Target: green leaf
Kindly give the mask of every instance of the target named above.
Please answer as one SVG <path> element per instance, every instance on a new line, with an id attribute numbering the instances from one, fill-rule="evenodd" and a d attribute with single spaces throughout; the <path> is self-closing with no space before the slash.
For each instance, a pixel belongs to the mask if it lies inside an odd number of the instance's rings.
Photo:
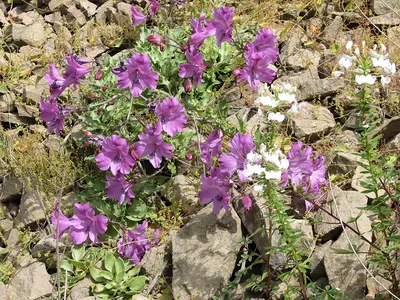
<path id="1" fill-rule="evenodd" d="M 1 83 L 0 86 L 0 93 L 4 94 L 8 93 L 8 89 L 5 83 Z"/>
<path id="2" fill-rule="evenodd" d="M 125 267 L 124 262 L 121 258 L 117 258 L 115 261 L 115 272 L 117 281 L 120 280 L 121 280 L 125 273 Z"/>
<path id="3" fill-rule="evenodd" d="M 113 281 L 114 279 L 114 277 L 112 273 L 104 270 L 102 270 L 98 273 L 99 275 L 100 276 L 106 279 Z"/>
<path id="4" fill-rule="evenodd" d="M 113 272 L 113 268 L 115 263 L 115 259 L 113 254 L 109 253 L 108 252 L 105 258 L 105 266 L 106 270 L 110 271 L 108 272 Z"/>
<path id="5" fill-rule="evenodd" d="M 335 253 L 340 254 L 354 254 L 354 252 L 352 250 L 344 249 L 331 248 Z"/>
<path id="6" fill-rule="evenodd" d="M 60 264 L 60 268 L 67 271 L 72 272 L 74 271 L 73 265 L 68 262 L 68 260 L 65 260 L 65 259 L 61 261 Z"/>
<path id="7" fill-rule="evenodd" d="M 84 262 L 73 260 L 68 260 L 69 263 L 74 266 L 80 269 L 86 269 L 86 264 Z"/>
<path id="8" fill-rule="evenodd" d="M 94 280 L 98 282 L 102 282 L 106 281 L 105 278 L 100 275 L 100 272 L 103 270 L 98 269 L 95 267 L 91 265 L 89 268 L 89 270 L 90 274 L 93 279 Z"/>
<path id="9" fill-rule="evenodd" d="M 129 289 L 134 292 L 138 292 L 144 288 L 145 284 L 148 279 L 146 276 L 137 276 L 130 282 Z"/>
<path id="10" fill-rule="evenodd" d="M 394 236 L 390 236 L 386 238 L 388 241 L 400 241 L 400 236 L 398 235 L 392 235 Z"/>
<path id="11" fill-rule="evenodd" d="M 72 250 L 72 256 L 74 260 L 79 261 L 83 258 L 86 252 L 85 247 L 85 245 L 80 245 L 78 246 L 74 246 L 74 248 Z"/>

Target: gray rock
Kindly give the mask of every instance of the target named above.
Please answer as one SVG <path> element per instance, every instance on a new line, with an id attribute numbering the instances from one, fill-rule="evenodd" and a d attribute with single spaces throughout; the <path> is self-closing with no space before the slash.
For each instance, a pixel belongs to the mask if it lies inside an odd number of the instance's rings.
<path id="1" fill-rule="evenodd" d="M 383 298 L 388 297 L 389 295 L 387 291 L 388 289 L 389 291 L 392 284 L 391 281 L 388 280 L 379 275 L 376 275 L 375 278 L 376 280 L 375 280 L 371 277 L 368 277 L 366 281 L 368 293 L 366 297 L 370 297 L 366 299 L 376 299 L 376 295 L 377 297 L 378 295 Z M 381 283 L 386 288 L 384 288 L 380 285 Z M 379 285 L 376 281 L 377 279 L 380 284 Z"/>
<path id="2" fill-rule="evenodd" d="M 82 10 L 85 12 L 86 17 L 91 17 L 95 15 L 97 7 L 97 5 L 87 0 L 74 0 L 75 4 Z"/>
<path id="3" fill-rule="evenodd" d="M 78 9 L 75 5 L 71 5 L 67 10 L 66 17 L 68 23 L 71 24 L 76 24 L 76 23 L 82 26 L 86 23 L 86 18 L 83 12 Z"/>
<path id="4" fill-rule="evenodd" d="M 400 10 L 400 2 L 397 0 L 383 0 L 385 1 L 379 0 L 373 0 L 373 9 L 376 15 L 381 15 L 393 12 L 393 10 Z"/>
<path id="5" fill-rule="evenodd" d="M 136 295 L 132 296 L 131 300 L 149 300 L 149 298 L 142 295 Z"/>
<path id="6" fill-rule="evenodd" d="M 324 244 L 316 246 L 312 255 L 311 256 L 310 266 L 311 265 L 310 275 L 313 281 L 317 281 L 319 279 L 327 276 L 326 273 L 323 260 L 325 255 L 327 251 L 331 246 L 333 241 L 329 241 Z"/>
<path id="7" fill-rule="evenodd" d="M 333 288 L 340 288 L 344 290 L 344 294 L 353 300 L 364 299 L 367 276 L 367 272 L 366 270 L 358 259 L 354 254 L 341 254 L 335 253 L 334 249 L 350 249 L 349 242 L 344 232 L 340 235 L 339 239 L 334 242 L 331 247 L 326 253 L 324 259 L 324 264 L 330 284 Z M 358 238 L 358 236 L 346 228 L 347 234 L 354 247 L 358 251 L 358 256 L 365 266 L 367 262 L 367 253 L 369 250 L 370 245 Z M 365 238 L 371 240 L 372 236 L 371 229 L 371 222 L 367 216 L 363 213 L 357 221 L 358 228 Z M 350 216 L 355 217 L 359 214 L 358 213 L 356 208 Z M 351 198 L 346 199 L 351 202 Z"/>
<path id="8" fill-rule="evenodd" d="M 16 245 L 20 242 L 19 237 L 19 233 L 18 229 L 14 228 L 12 228 L 9 234 L 9 236 L 6 244 L 8 249 L 16 248 Z"/>
<path id="9" fill-rule="evenodd" d="M 4 24 L 2 25 L 7 25 L 9 23 L 3 11 L 1 9 L 0 11 L 0 23 Z"/>
<path id="10" fill-rule="evenodd" d="M 171 248 L 171 239 L 166 243 L 156 247 L 151 248 L 150 250 L 146 252 L 141 262 L 142 267 L 141 272 L 143 272 L 150 278 L 150 282 L 166 276 L 168 276 L 168 272 L 173 273 L 170 267 L 172 263 Z M 156 284 L 153 288 L 157 288 Z"/>
<path id="11" fill-rule="evenodd" d="M 99 7 L 97 8 L 96 15 L 96 22 L 100 24 L 106 24 L 107 20 L 107 17 L 106 12 L 109 10 L 107 9 L 114 6 L 113 0 L 109 0 L 107 1 Z"/>
<path id="12" fill-rule="evenodd" d="M 0 112 L 14 112 L 15 110 L 15 97 L 14 93 L 10 93 L 8 94 L 0 94 Z"/>
<path id="13" fill-rule="evenodd" d="M 183 175 L 177 175 L 168 182 L 163 192 L 163 196 L 167 199 L 172 202 L 173 206 L 177 208 L 180 207 L 183 213 L 188 213 L 193 212 L 198 205 L 199 202 L 198 197 L 198 191 L 197 187 L 199 183 L 195 178 L 189 178 Z"/>
<path id="14" fill-rule="evenodd" d="M 341 191 L 338 187 L 333 187 L 333 193 L 329 190 L 328 199 L 328 203 L 324 205 L 324 209 L 331 213 L 333 216 L 340 217 L 343 221 L 347 223 L 360 214 L 362 208 L 366 206 L 368 201 L 367 196 L 355 191 Z M 321 210 L 318 210 L 318 216 L 322 218 L 322 221 L 314 225 L 316 234 L 320 236 L 322 241 L 324 242 L 338 237 L 342 231 L 342 227 L 339 221 Z M 358 228 L 362 227 L 362 223 L 366 222 L 365 217 L 368 222 L 370 220 L 363 215 L 365 218 L 360 218 L 357 222 Z M 338 207 L 339 215 L 335 205 L 331 200 L 335 198 Z M 353 222 L 350 226 L 356 226 Z"/>
<path id="15" fill-rule="evenodd" d="M 394 117 L 390 119 L 385 119 L 383 123 L 380 127 L 377 128 L 376 133 L 377 134 L 382 134 L 382 138 L 383 142 L 388 142 L 398 134 L 400 133 L 400 116 L 396 117 Z"/>
<path id="16" fill-rule="evenodd" d="M 306 102 L 299 103 L 299 109 L 298 113 L 294 114 L 292 118 L 293 122 L 293 126 L 295 137 L 300 138 L 304 137 L 308 140 L 313 141 L 317 140 L 322 136 L 328 133 L 335 127 L 336 123 L 333 115 L 326 107 L 313 105 Z"/>
<path id="17" fill-rule="evenodd" d="M 399 152 L 400 150 L 400 133 L 393 138 L 393 139 L 388 142 L 385 146 L 386 149 L 391 150 L 395 152 Z"/>
<path id="18" fill-rule="evenodd" d="M 1 202 L 8 202 L 20 199 L 22 194 L 23 184 L 21 180 L 15 177 L 7 177 L 3 179 L 5 180 L 4 181 L 1 186 Z"/>
<path id="19" fill-rule="evenodd" d="M 56 252 L 56 250 L 57 244 L 53 234 L 46 236 L 39 241 L 32 249 L 31 253 L 34 258 L 38 258 Z M 65 246 L 63 242 L 59 242 L 59 249 L 63 250 Z"/>
<path id="20" fill-rule="evenodd" d="M 397 27 L 391 27 L 387 29 L 387 34 L 389 39 L 389 43 L 390 49 L 389 47 L 389 52 L 393 53 L 393 50 L 398 51 L 400 50 L 393 44 L 395 44 L 400 45 L 400 26 L 395 26 Z"/>
<path id="21" fill-rule="evenodd" d="M 52 295 L 53 288 L 50 275 L 47 272 L 44 263 L 36 262 L 20 270 L 16 274 L 11 280 L 8 285 L 7 293 L 10 299 L 29 299 L 33 300 Z"/>
<path id="22" fill-rule="evenodd" d="M 17 227 L 31 226 L 35 228 L 37 225 L 37 223 L 43 221 L 45 218 L 45 213 L 42 208 L 39 197 L 35 191 L 29 190 L 25 190 L 22 196 L 21 201 L 20 208 L 19 212 L 15 221 Z"/>
<path id="23" fill-rule="evenodd" d="M 88 278 L 84 278 L 84 279 L 80 281 L 71 289 L 69 297 L 66 299 L 71 300 L 81 300 L 87 297 L 90 297 L 91 295 L 91 285 L 92 283 L 90 279 Z"/>
<path id="24" fill-rule="evenodd" d="M 355 169 L 356 169 L 361 158 L 361 157 L 354 154 L 343 152 L 338 152 L 331 163 L 328 168 L 328 172 L 331 174 L 338 174 L 347 175 L 351 177 L 354 175 Z"/>
<path id="25" fill-rule="evenodd" d="M 222 211 L 219 216 L 214 216 L 212 204 L 205 207 L 196 215 L 182 228 L 172 238 L 173 273 L 172 288 L 175 299 L 190 299 L 194 297 L 201 299 L 208 299 L 217 294 L 223 286 L 227 284 L 235 267 L 236 260 L 236 256 L 240 248 L 240 243 L 242 238 L 241 223 L 239 218 L 234 210 L 228 211 Z"/>
<path id="26" fill-rule="evenodd" d="M 0 231 L 3 236 L 6 240 L 9 238 L 11 230 L 13 229 L 13 221 L 9 219 L 4 219 L 0 220 Z"/>
<path id="27" fill-rule="evenodd" d="M 367 189 L 361 185 L 361 182 L 367 180 L 368 176 L 368 174 L 362 173 L 366 171 L 366 169 L 365 168 L 361 166 L 357 166 L 357 167 L 354 172 L 354 174 L 352 178 L 351 185 L 352 189 L 364 194 L 366 196 L 371 199 L 375 199 L 375 193 L 373 192 L 365 193 L 363 192 Z M 378 190 L 378 195 L 380 196 L 385 194 L 385 190 Z"/>
<path id="28" fill-rule="evenodd" d="M 25 87 L 24 85 L 23 96 L 24 98 L 29 99 L 39 104 L 42 97 L 43 91 L 44 93 L 44 88 L 40 87 L 41 86 L 26 85 Z"/>
<path id="29" fill-rule="evenodd" d="M 12 201 L 5 203 L 7 204 L 7 208 L 9 213 L 12 217 L 13 218 L 15 218 L 17 215 L 19 211 L 19 204 L 16 202 Z"/>
<path id="30" fill-rule="evenodd" d="M 239 87 L 234 87 L 229 89 L 221 96 L 222 100 L 226 100 L 228 103 L 228 115 L 232 115 L 237 112 L 245 106 L 245 100 L 241 98 L 242 96 L 241 92 Z"/>
<path id="31" fill-rule="evenodd" d="M 28 105 L 23 103 L 17 102 L 15 104 L 17 109 L 18 115 L 19 116 L 21 117 L 34 118 L 40 115 L 37 107 Z"/>
<path id="32" fill-rule="evenodd" d="M 253 137 L 258 128 L 262 131 L 263 130 L 267 127 L 267 123 L 265 122 L 266 118 L 265 116 L 261 116 L 257 114 L 255 114 L 247 121 L 246 132 L 246 133 L 251 135 Z"/>
<path id="33" fill-rule="evenodd" d="M 245 122 L 247 121 L 251 109 L 247 107 L 244 107 L 242 108 L 232 115 L 230 115 L 227 119 L 227 121 L 231 123 L 238 128 L 239 128 L 240 124 L 239 125 L 239 120 L 241 120 Z"/>
<path id="34" fill-rule="evenodd" d="M 338 16 L 336 16 L 332 22 L 325 30 L 323 37 L 327 42 L 331 43 L 335 43 L 343 29 L 343 21 L 342 17 Z"/>
<path id="35" fill-rule="evenodd" d="M 44 44 L 46 40 L 46 36 L 45 31 L 43 24 L 38 22 L 28 26 L 20 24 L 15 24 L 15 23 L 11 25 L 11 30 L 12 38 L 15 43 L 20 46 L 27 45 L 36 46 L 40 46 Z"/>
<path id="36" fill-rule="evenodd" d="M 376 16 L 370 18 L 370 20 L 373 24 L 378 25 L 385 25 L 390 26 L 399 25 L 400 23 L 400 21 L 399 12 L 391 12 L 384 15 Z"/>
<path id="37" fill-rule="evenodd" d="M 53 11 L 57 10 L 61 10 L 68 9 L 72 4 L 73 6 L 73 1 L 71 0 L 51 0 L 48 5 L 50 10 Z"/>
<path id="38" fill-rule="evenodd" d="M 313 248 L 315 244 L 314 236 L 312 227 L 307 220 L 303 219 L 293 219 L 289 221 L 291 222 L 290 223 L 294 229 L 299 230 L 301 233 L 301 237 L 300 248 L 298 249 L 305 250 L 309 250 Z"/>

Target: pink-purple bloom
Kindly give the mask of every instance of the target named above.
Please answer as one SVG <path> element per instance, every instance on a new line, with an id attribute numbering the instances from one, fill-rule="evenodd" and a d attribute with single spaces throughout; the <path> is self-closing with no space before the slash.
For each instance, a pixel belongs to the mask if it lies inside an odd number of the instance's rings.
<path id="1" fill-rule="evenodd" d="M 156 0 L 149 0 L 150 4 L 149 11 L 150 16 L 154 16 L 158 11 L 161 6 L 159 2 Z"/>
<path id="2" fill-rule="evenodd" d="M 113 175 L 116 176 L 119 172 L 123 174 L 129 174 L 131 170 L 131 167 L 135 164 L 135 160 L 130 156 L 129 151 L 129 146 L 126 139 L 118 137 L 117 135 L 111 135 L 113 136 L 106 138 L 102 144 L 102 152 L 96 156 L 96 161 L 98 165 L 99 169 L 104 171 L 110 169 Z"/>
<path id="3" fill-rule="evenodd" d="M 274 32 L 270 29 L 261 29 L 256 36 L 255 41 L 246 45 L 247 50 L 244 57 L 248 58 L 255 53 L 259 52 L 263 53 L 274 63 L 277 59 L 279 54 L 279 50 L 276 46 L 277 36 L 272 33 Z"/>
<path id="4" fill-rule="evenodd" d="M 205 176 L 204 173 L 201 177 L 201 189 L 199 193 L 199 199 L 202 204 L 207 204 L 213 201 L 213 211 L 215 215 L 218 215 L 222 208 L 225 208 L 226 210 L 230 210 L 229 201 L 231 197 L 229 191 L 231 187 L 230 174 L 227 172 L 218 168 L 211 168 L 210 172 L 210 176 Z"/>
<path id="5" fill-rule="evenodd" d="M 51 96 L 50 96 L 52 100 L 54 100 L 62 93 L 65 88 L 64 82 L 65 82 L 64 76 L 63 78 L 53 63 L 49 65 L 49 70 L 44 76 L 45 78 L 48 82 L 50 89 Z"/>
<path id="6" fill-rule="evenodd" d="M 325 177 L 326 169 L 324 164 L 325 160 L 323 156 L 312 150 L 312 148 L 303 144 L 300 140 L 292 145 L 292 149 L 288 153 L 287 157 L 289 161 L 289 167 L 286 172 L 282 173 L 281 185 L 286 186 L 288 185 L 289 181 L 295 186 L 301 188 L 304 196 L 312 195 L 314 199 L 309 199 L 309 201 L 305 201 L 307 211 L 311 210 L 313 206 L 312 203 L 316 203 L 322 196 L 321 191 L 322 186 L 329 184 Z"/>
<path id="7" fill-rule="evenodd" d="M 140 156 L 142 158 L 148 156 L 150 162 L 154 168 L 159 168 L 163 157 L 170 158 L 174 155 L 170 152 L 174 149 L 173 145 L 167 143 L 163 141 L 161 133 L 162 131 L 162 124 L 160 120 L 154 125 L 148 125 L 145 129 L 145 133 L 140 133 L 138 136 L 140 141 L 135 143 L 135 147 L 136 151 Z"/>
<path id="8" fill-rule="evenodd" d="M 161 232 L 158 228 L 151 236 L 151 240 L 148 239 L 146 232 L 148 228 L 148 222 L 143 220 L 142 224 L 137 225 L 133 230 L 127 230 L 123 228 L 123 233 L 121 239 L 117 243 L 118 251 L 120 255 L 127 258 L 136 265 L 139 265 L 146 251 L 151 250 L 151 246 L 157 244 L 160 240 Z"/>
<path id="9" fill-rule="evenodd" d="M 63 124 L 65 116 L 67 112 L 62 109 L 60 109 L 56 101 L 49 97 L 50 101 L 49 102 L 42 100 L 41 99 L 39 108 L 40 112 L 40 119 L 44 121 L 49 123 L 48 128 L 48 130 L 51 134 L 55 129 L 56 133 L 56 136 L 59 136 L 61 130 L 63 130 Z"/>
<path id="10" fill-rule="evenodd" d="M 215 29 L 216 39 L 217 46 L 221 46 L 222 42 L 227 41 L 225 42 L 231 43 L 233 42 L 232 37 L 232 22 L 234 14 L 234 10 L 233 9 L 228 7 L 223 6 L 217 9 L 214 9 L 214 20 L 209 21 Z"/>
<path id="11" fill-rule="evenodd" d="M 247 165 L 247 161 L 246 158 L 247 154 L 256 149 L 256 147 L 252 138 L 250 135 L 246 134 L 237 133 L 233 138 L 230 143 L 230 152 L 222 155 L 219 158 L 219 164 L 221 169 L 228 172 L 231 176 L 237 169 L 240 181 L 245 181 L 248 179 L 243 172 Z"/>
<path id="12" fill-rule="evenodd" d="M 56 228 L 55 232 L 54 233 L 55 239 L 60 238 L 66 230 L 68 230 L 70 226 L 69 218 L 68 218 L 61 212 L 59 200 L 57 199 L 55 202 L 55 209 L 51 216 L 52 222 L 52 223 Z"/>
<path id="13" fill-rule="evenodd" d="M 198 50 L 193 49 L 189 49 L 185 52 L 188 62 L 190 63 L 186 64 L 180 64 L 178 65 L 179 69 L 179 77 L 184 78 L 188 78 L 192 77 L 194 86 L 197 87 L 202 81 L 202 74 L 204 70 L 205 70 L 207 66 L 204 62 L 202 55 Z"/>
<path id="14" fill-rule="evenodd" d="M 165 98 L 163 102 L 158 104 L 155 109 L 155 114 L 159 116 L 161 121 L 163 130 L 170 136 L 173 137 L 178 132 L 182 132 L 185 125 L 187 121 L 187 117 L 184 113 L 184 107 L 179 102 L 177 98 L 174 97 L 170 98 Z"/>
<path id="15" fill-rule="evenodd" d="M 211 168 L 213 164 L 212 159 L 212 157 L 218 156 L 218 155 L 222 150 L 222 136 L 223 134 L 221 130 L 216 130 L 212 132 L 211 132 L 206 141 L 200 144 L 200 148 L 202 153 L 201 160 L 206 164 L 208 168 Z"/>
<path id="16" fill-rule="evenodd" d="M 158 78 L 158 74 L 152 70 L 149 56 L 147 54 L 135 53 L 132 57 L 125 62 L 121 67 L 113 69 L 113 73 L 117 75 L 118 79 L 117 88 L 129 88 L 131 92 L 134 97 L 139 97 L 143 91 L 145 87 L 152 89 L 156 89 L 157 85 Z"/>
<path id="17" fill-rule="evenodd" d="M 247 211 L 251 210 L 252 206 L 252 199 L 248 196 L 244 194 L 242 198 L 242 203 L 245 208 Z"/>
<path id="18" fill-rule="evenodd" d="M 205 14 L 201 12 L 199 19 L 199 20 L 192 18 L 190 24 L 194 33 L 190 36 L 189 43 L 192 48 L 199 48 L 207 37 L 215 35 L 216 31 L 214 27 L 211 22 L 205 20 Z"/>
<path id="19" fill-rule="evenodd" d="M 135 196 L 131 189 L 133 185 L 131 182 L 126 181 L 123 174 L 119 173 L 114 177 L 107 175 L 106 179 L 107 179 L 106 185 L 107 193 L 108 198 L 118 200 L 118 204 L 121 206 L 124 202 L 127 202 L 130 206 L 131 202 L 130 199 L 134 198 Z"/>
<path id="20" fill-rule="evenodd" d="M 146 21 L 147 18 L 135 8 L 134 4 L 131 5 L 132 21 L 132 26 L 134 27 Z"/>

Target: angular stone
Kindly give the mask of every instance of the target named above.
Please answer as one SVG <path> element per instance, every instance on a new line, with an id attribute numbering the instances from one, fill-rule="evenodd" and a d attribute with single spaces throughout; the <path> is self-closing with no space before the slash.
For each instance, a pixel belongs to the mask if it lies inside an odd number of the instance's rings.
<path id="1" fill-rule="evenodd" d="M 314 141 L 318 140 L 322 136 L 328 133 L 335 127 L 336 123 L 333 115 L 326 107 L 313 105 L 306 102 L 299 103 L 299 108 L 298 113 L 294 114 L 292 118 L 294 127 L 294 133 L 297 138 L 305 137 L 307 140 Z"/>
<path id="2" fill-rule="evenodd" d="M 46 40 L 46 36 L 45 31 L 43 24 L 38 22 L 28 26 L 20 24 L 15 24 L 15 23 L 11 25 L 11 30 L 12 38 L 15 43 L 20 46 L 27 45 L 36 46 L 40 46 L 44 44 Z"/>
<path id="3" fill-rule="evenodd" d="M 326 272 L 323 261 L 326 253 L 331 246 L 333 241 L 329 241 L 324 244 L 316 246 L 312 255 L 311 256 L 310 266 L 311 265 L 310 275 L 313 281 L 317 281 L 320 278 L 326 277 Z"/>
<path id="4" fill-rule="evenodd" d="M 23 184 L 21 180 L 15 177 L 12 178 L 6 177 L 4 181 L 1 186 L 1 202 L 8 202 L 18 200 L 20 199 L 22 194 Z"/>
<path id="5" fill-rule="evenodd" d="M 399 12 L 395 13 L 396 12 L 391 12 L 384 15 L 376 16 L 370 18 L 370 20 L 373 24 L 378 25 L 385 25 L 390 26 L 399 25 L 400 23 L 399 10 Z"/>
<path id="6" fill-rule="evenodd" d="M 8 285 L 7 292 L 10 299 L 29 299 L 33 300 L 45 297 L 51 296 L 53 289 L 50 276 L 47 272 L 44 263 L 35 262 L 20 270 L 16 274 L 11 280 Z"/>
<path id="7" fill-rule="evenodd" d="M 391 150 L 395 153 L 396 152 L 400 152 L 400 133 L 393 138 L 393 139 L 388 142 L 385 146 L 386 149 Z"/>
<path id="8" fill-rule="evenodd" d="M 246 133 L 251 135 L 253 137 L 258 128 L 259 129 L 262 131 L 263 130 L 267 127 L 267 123 L 265 122 L 266 118 L 265 116 L 261 116 L 257 114 L 255 114 L 247 121 L 246 132 Z"/>
<path id="9" fill-rule="evenodd" d="M 361 211 L 360 208 L 366 207 L 368 200 L 366 196 L 356 191 L 342 191 L 338 188 L 334 187 L 332 192 L 328 190 L 328 202 L 322 207 L 327 211 L 334 216 L 339 217 L 345 222 L 347 223 L 359 215 Z M 317 215 L 322 218 L 322 221 L 315 224 L 314 227 L 316 234 L 320 236 L 322 241 L 324 242 L 338 237 L 342 231 L 342 226 L 338 220 L 321 210 L 318 210 Z M 360 218 L 357 222 L 359 229 L 363 226 L 362 222 L 370 221 L 363 213 L 364 218 Z M 338 212 L 334 203 L 332 201 L 334 197 L 338 208 Z M 356 226 L 353 222 L 350 226 Z M 361 233 L 365 233 L 362 230 Z"/>
<path id="10" fill-rule="evenodd" d="M 73 24 L 77 23 L 78 24 L 81 26 L 83 26 L 86 22 L 86 18 L 84 14 L 74 5 L 71 5 L 67 10 L 66 16 L 67 20 L 68 23 Z"/>
<path id="11" fill-rule="evenodd" d="M 43 91 L 44 93 L 44 88 L 40 87 L 41 86 L 26 85 L 25 87 L 24 85 L 23 96 L 24 98 L 29 99 L 39 104 L 42 97 Z"/>
<path id="12" fill-rule="evenodd" d="M 69 297 L 66 299 L 71 300 L 81 300 L 87 297 L 90 297 L 91 293 L 91 285 L 92 283 L 90 279 L 87 277 L 80 281 L 71 289 Z"/>
<path id="13" fill-rule="evenodd" d="M 376 299 L 376 295 L 382 297 L 382 299 L 386 299 L 385 297 L 389 297 L 387 299 L 390 299 L 389 294 L 386 290 L 390 290 L 391 285 L 392 287 L 392 282 L 386 279 L 379 275 L 375 275 L 377 276 L 374 276 L 376 280 L 373 279 L 372 277 L 368 277 L 366 282 L 367 286 L 368 293 L 366 297 L 366 299 Z M 376 281 L 377 280 L 380 284 L 379 285 Z M 380 285 L 382 283 L 383 287 Z"/>
<path id="14" fill-rule="evenodd" d="M 13 229 L 13 221 L 9 219 L 4 219 L 0 220 L 0 231 L 3 236 L 6 240 L 9 238 L 11 230 Z"/>
<path id="15" fill-rule="evenodd" d="M 141 271 L 149 277 L 151 282 L 158 279 L 163 277 L 172 275 L 172 268 L 171 243 L 171 240 L 170 240 L 160 246 L 154 247 L 147 251 L 141 261 L 142 268 Z M 152 288 L 157 288 L 156 286 Z"/>
<path id="16" fill-rule="evenodd" d="M 114 3 L 113 4 L 113 0 L 109 0 L 107 1 L 99 7 L 97 8 L 96 15 L 96 22 L 100 24 L 106 24 L 107 20 L 106 11 L 107 11 L 109 7 L 113 7 Z"/>
<path id="17" fill-rule="evenodd" d="M 234 210 L 226 211 L 222 211 L 219 216 L 214 216 L 212 204 L 205 207 L 196 215 L 182 228 L 172 238 L 173 273 L 172 288 L 175 299 L 190 299 L 194 297 L 198 297 L 198 299 L 208 299 L 219 293 L 220 289 L 227 284 L 235 267 L 236 260 L 242 238 L 241 223 L 239 218 Z"/>
<path id="18" fill-rule="evenodd" d="M 173 207 L 180 208 L 183 213 L 189 213 L 193 212 L 198 205 L 199 201 L 198 196 L 198 191 L 197 187 L 199 183 L 195 178 L 189 178 L 183 175 L 177 175 L 168 182 L 163 192 L 163 196 L 167 199 L 172 203 Z"/>
<path id="19" fill-rule="evenodd" d="M 382 134 L 382 138 L 383 142 L 388 142 L 398 134 L 400 133 L 400 116 L 398 116 L 390 119 L 386 119 L 381 126 L 376 129 L 376 134 Z"/>
<path id="20" fill-rule="evenodd" d="M 35 117 L 39 116 L 39 112 L 37 107 L 32 106 L 24 104 L 24 103 L 17 102 L 15 103 L 17 108 L 18 114 L 21 117 L 35 118 Z"/>
<path id="21" fill-rule="evenodd" d="M 46 236 L 39 241 L 32 249 L 31 253 L 34 258 L 37 258 L 42 257 L 47 254 L 50 254 L 56 252 L 57 243 L 55 239 L 53 234 Z M 63 250 L 65 246 L 62 242 L 59 242 L 59 249 Z"/>
<path id="22" fill-rule="evenodd" d="M 42 208 L 39 197 L 35 191 L 30 190 L 26 190 L 23 194 L 21 200 L 20 208 L 19 212 L 15 221 L 17 227 L 30 226 L 36 228 L 38 222 L 42 222 L 45 218 L 45 213 Z"/>
<path id="23" fill-rule="evenodd" d="M 0 112 L 14 112 L 15 110 L 15 97 L 14 93 L 10 93 L 8 94 L 0 94 Z"/>
<path id="24" fill-rule="evenodd" d="M 67 9 L 69 7 L 73 4 L 73 1 L 71 0 L 51 0 L 48 5 L 50 10 L 52 11 L 57 10 Z"/>
<path id="25" fill-rule="evenodd" d="M 91 17 L 95 15 L 97 7 L 97 5 L 87 0 L 74 0 L 75 4 L 85 12 L 86 17 Z"/>
<path id="26" fill-rule="evenodd" d="M 325 40 L 330 43 L 334 43 L 337 41 L 338 37 L 342 31 L 343 29 L 343 21 L 342 17 L 338 16 L 336 16 L 330 25 L 325 29 L 323 37 L 324 39 Z"/>
<path id="27" fill-rule="evenodd" d="M 374 0 L 372 1 L 373 7 L 373 9 L 376 15 L 382 15 L 384 14 L 393 12 L 393 10 L 400 10 L 400 2 L 397 0 L 383 0 L 385 1 L 379 0 Z"/>
<path id="28" fill-rule="evenodd" d="M 350 176 L 350 177 L 354 175 L 354 172 L 358 165 L 359 160 L 360 161 L 361 157 L 350 153 L 342 152 L 338 152 L 331 163 L 328 168 L 328 172 L 331 174 L 339 174 L 346 175 Z"/>
<path id="29" fill-rule="evenodd" d="M 33 124 L 34 122 L 34 120 L 32 118 L 22 117 L 12 113 L 0 113 L 0 122 L 18 125 L 27 124 Z"/>
<path id="30" fill-rule="evenodd" d="M 363 193 L 366 189 L 366 188 L 361 185 L 361 182 L 367 180 L 368 178 L 368 174 L 362 173 L 366 171 L 366 169 L 365 168 L 361 166 L 357 166 L 357 167 L 354 172 L 354 174 L 352 178 L 351 185 L 352 189 L 353 189 L 361 193 L 371 199 L 375 198 L 375 192 Z M 378 195 L 380 196 L 385 194 L 385 190 L 378 190 Z"/>

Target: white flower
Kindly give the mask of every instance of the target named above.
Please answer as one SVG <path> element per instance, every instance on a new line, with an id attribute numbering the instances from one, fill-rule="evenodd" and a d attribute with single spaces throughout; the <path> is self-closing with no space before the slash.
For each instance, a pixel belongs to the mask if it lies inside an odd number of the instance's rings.
<path id="1" fill-rule="evenodd" d="M 267 119 L 271 121 L 276 121 L 280 123 L 281 122 L 285 119 L 285 116 L 282 114 L 278 112 L 279 113 L 269 112 L 268 115 Z"/>
<path id="2" fill-rule="evenodd" d="M 356 83 L 360 85 L 365 84 L 373 85 L 376 81 L 376 77 L 371 75 L 372 74 L 367 74 L 369 75 L 356 75 L 355 78 Z"/>
<path id="3" fill-rule="evenodd" d="M 281 179 L 281 171 L 266 171 L 265 174 L 265 179 L 269 180 L 270 179 Z"/>
<path id="4" fill-rule="evenodd" d="M 351 40 L 347 42 L 346 44 L 346 48 L 349 52 L 350 51 L 353 45 L 353 40 L 352 42 Z"/>
<path id="5" fill-rule="evenodd" d="M 366 43 L 363 39 L 362 44 L 362 48 L 365 48 L 366 47 Z"/>
<path id="6" fill-rule="evenodd" d="M 257 184 L 253 186 L 253 190 L 257 193 L 259 193 L 263 191 L 263 186 L 259 184 Z"/>
<path id="7" fill-rule="evenodd" d="M 262 156 L 260 154 L 256 153 L 253 151 L 251 151 L 251 152 L 247 154 L 246 158 L 247 162 L 251 163 L 252 164 L 260 162 L 262 160 Z"/>
<path id="8" fill-rule="evenodd" d="M 265 172 L 265 168 L 264 168 L 260 165 L 254 164 L 256 165 L 251 164 L 247 164 L 246 168 L 243 171 L 243 175 L 248 178 L 250 178 L 255 174 L 259 175 Z"/>
<path id="9" fill-rule="evenodd" d="M 263 112 L 261 108 L 259 108 L 257 112 L 257 114 L 261 117 L 263 117 Z"/>
<path id="10" fill-rule="evenodd" d="M 297 114 L 299 110 L 299 105 L 297 101 L 295 101 L 292 105 L 290 109 L 287 111 L 290 113 Z"/>
<path id="11" fill-rule="evenodd" d="M 352 56 L 351 56 L 344 54 L 346 55 L 343 55 L 341 59 L 339 61 L 339 65 L 345 68 L 346 69 L 350 68 L 352 65 L 352 61 L 356 58 Z"/>
<path id="12" fill-rule="evenodd" d="M 360 54 L 360 50 L 357 46 L 354 51 L 357 56 L 361 55 Z"/>
<path id="13" fill-rule="evenodd" d="M 295 93 L 297 91 L 297 87 L 293 85 L 292 85 L 289 83 L 282 83 L 281 86 L 281 90 L 284 91 L 291 93 Z"/>
<path id="14" fill-rule="evenodd" d="M 333 71 L 332 74 L 335 78 L 337 78 L 344 74 L 344 72 L 340 71 Z"/>
<path id="15" fill-rule="evenodd" d="M 295 94 L 283 92 L 284 93 L 279 93 L 278 95 L 278 99 L 281 101 L 283 101 L 287 102 L 292 103 L 296 100 L 295 95 Z"/>
<path id="16" fill-rule="evenodd" d="M 273 163 L 273 164 L 281 170 L 286 170 L 289 166 L 289 162 L 286 157 L 282 152 L 280 149 L 276 149 L 276 150 L 268 152 L 262 152 L 263 157 L 265 161 Z"/>
<path id="17" fill-rule="evenodd" d="M 259 97 L 255 100 L 255 104 L 260 104 L 264 106 L 268 106 L 274 108 L 278 106 L 279 102 L 280 101 L 275 100 L 272 95 L 267 95 L 269 96 L 263 96 Z"/>
<path id="18" fill-rule="evenodd" d="M 387 76 L 381 76 L 381 81 L 382 85 L 386 85 L 390 83 L 391 81 L 391 77 Z"/>
<path id="19" fill-rule="evenodd" d="M 386 46 L 382 43 L 380 44 L 381 50 L 381 52 L 386 52 L 387 50 Z"/>

